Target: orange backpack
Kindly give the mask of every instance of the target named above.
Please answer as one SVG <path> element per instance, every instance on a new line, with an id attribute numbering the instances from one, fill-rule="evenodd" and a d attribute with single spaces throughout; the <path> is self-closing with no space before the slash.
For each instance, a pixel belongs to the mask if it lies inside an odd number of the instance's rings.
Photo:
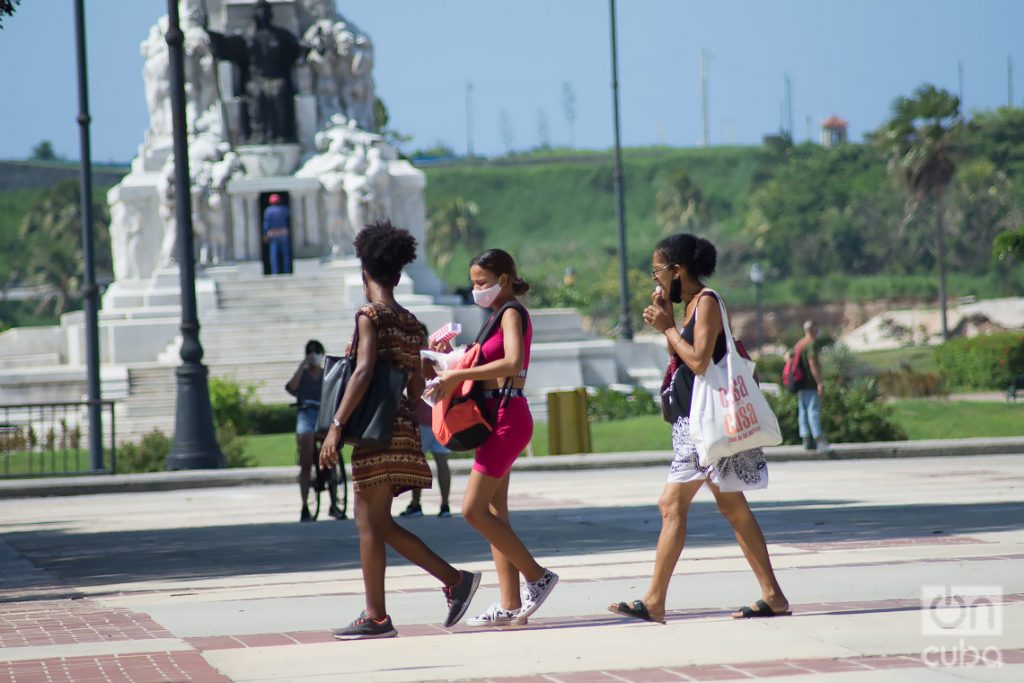
<path id="1" fill-rule="evenodd" d="M 434 405 L 432 415 L 432 431 L 441 444 L 454 451 L 471 451 L 482 445 L 491 435 L 497 408 L 506 400 L 512 379 L 508 378 L 501 390 L 502 398 L 490 415 L 486 415 L 484 393 L 481 383 L 471 380 L 458 384 L 449 395 Z M 514 308 L 520 312 L 525 336 L 527 316 L 525 308 L 518 302 L 512 301 L 503 305 L 484 325 L 473 343 L 456 365 L 451 369 L 465 369 L 479 365 L 482 358 L 482 344 L 490 337 L 506 310 Z"/>

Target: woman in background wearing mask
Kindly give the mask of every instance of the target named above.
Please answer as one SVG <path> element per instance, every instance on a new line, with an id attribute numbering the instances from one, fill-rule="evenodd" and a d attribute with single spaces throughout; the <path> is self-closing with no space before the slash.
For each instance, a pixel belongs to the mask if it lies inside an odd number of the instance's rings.
<path id="1" fill-rule="evenodd" d="M 285 390 L 297 399 L 298 411 L 296 426 L 296 435 L 299 451 L 299 483 L 302 505 L 300 516 L 300 522 L 313 521 L 306 502 L 310 486 L 310 475 L 315 456 L 315 434 L 321 396 L 323 378 L 324 346 L 318 340 L 309 340 L 305 347 L 305 357 L 290 380 L 285 386 Z M 344 519 L 345 515 L 338 507 L 336 483 L 329 491 L 331 501 L 329 515 L 337 519 Z"/>
<path id="2" fill-rule="evenodd" d="M 437 390 L 438 399 L 448 395 L 459 382 L 470 380 L 483 383 L 488 414 L 496 414 L 491 435 L 476 451 L 462 506 L 463 517 L 490 543 L 500 586 L 500 600 L 482 614 L 467 621 L 469 625 L 491 625 L 524 624 L 546 599 L 559 579 L 557 575 L 539 565 L 510 526 L 508 506 L 509 477 L 512 464 L 529 443 L 533 432 L 533 419 L 523 391 L 530 358 L 532 327 L 527 310 L 515 299 L 529 290 L 529 284 L 518 277 L 514 261 L 508 253 L 499 249 L 482 252 L 470 262 L 470 275 L 475 303 L 496 313 L 507 303 L 514 302 L 514 307 L 506 309 L 490 336 L 481 341 L 481 362 L 476 367 L 442 372 Z M 512 378 L 510 395 L 502 397 L 499 391 L 507 378 Z M 520 592 L 520 573 L 526 580 Z"/>

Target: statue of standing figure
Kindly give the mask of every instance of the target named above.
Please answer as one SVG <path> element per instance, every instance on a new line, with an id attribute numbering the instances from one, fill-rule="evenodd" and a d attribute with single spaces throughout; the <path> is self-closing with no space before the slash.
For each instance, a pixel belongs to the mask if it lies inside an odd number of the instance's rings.
<path id="1" fill-rule="evenodd" d="M 236 95 L 242 96 L 244 100 L 242 119 L 242 140 L 249 144 L 293 143 L 297 140 L 294 104 L 295 91 L 291 74 L 292 68 L 301 56 L 301 47 L 296 37 L 287 30 L 272 24 L 272 8 L 267 0 L 260 0 L 255 8 L 253 29 L 245 36 L 228 35 L 208 30 L 211 51 L 215 57 L 226 60 L 238 65 L 240 74 Z"/>

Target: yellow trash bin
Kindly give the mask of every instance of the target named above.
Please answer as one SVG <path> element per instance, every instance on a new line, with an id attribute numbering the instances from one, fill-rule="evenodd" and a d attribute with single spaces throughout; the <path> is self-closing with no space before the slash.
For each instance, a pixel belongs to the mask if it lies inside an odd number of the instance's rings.
<path id="1" fill-rule="evenodd" d="M 549 454 L 592 453 L 590 426 L 587 412 L 588 396 L 585 389 L 579 388 L 574 390 L 551 392 L 547 394 Z"/>

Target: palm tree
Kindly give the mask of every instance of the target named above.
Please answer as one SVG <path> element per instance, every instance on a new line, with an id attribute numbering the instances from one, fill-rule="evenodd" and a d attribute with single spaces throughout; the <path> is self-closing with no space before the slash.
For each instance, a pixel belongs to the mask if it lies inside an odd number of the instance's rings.
<path id="1" fill-rule="evenodd" d="M 959 98 L 948 91 L 926 84 L 916 89 L 910 98 L 899 97 L 894 103 L 892 118 L 874 135 L 875 139 L 890 155 L 890 171 L 898 175 L 909 194 L 906 221 L 910 220 L 927 201 L 931 201 L 936 216 L 935 235 L 936 262 L 939 280 L 939 300 L 943 339 L 949 338 L 946 304 L 945 240 L 943 218 L 943 201 L 946 191 L 956 172 L 953 147 L 956 137 L 962 128 Z"/>
<path id="2" fill-rule="evenodd" d="M 466 251 L 474 254 L 482 249 L 485 236 L 485 231 L 477 219 L 478 209 L 476 204 L 458 195 L 439 206 L 431 212 L 427 230 L 428 254 L 431 260 L 442 271 L 442 279 L 446 280 L 453 258 L 455 248 L 461 244 Z"/>
<path id="3" fill-rule="evenodd" d="M 709 211 L 700 188 L 685 171 L 677 169 L 660 175 L 655 182 L 656 191 L 655 198 L 655 217 L 664 235 L 685 231 L 696 232 L 709 220 Z"/>
<path id="4" fill-rule="evenodd" d="M 38 312 L 51 305 L 56 316 L 63 314 L 74 299 L 78 298 L 83 259 L 81 228 L 80 192 L 77 180 L 65 180 L 53 187 L 36 202 L 19 225 L 20 252 L 22 256 L 17 267 L 17 275 L 24 284 L 45 285 L 49 290 L 38 306 Z M 94 211 L 97 263 L 99 270 L 110 270 L 110 254 L 107 212 L 101 204 L 95 204 Z"/>

